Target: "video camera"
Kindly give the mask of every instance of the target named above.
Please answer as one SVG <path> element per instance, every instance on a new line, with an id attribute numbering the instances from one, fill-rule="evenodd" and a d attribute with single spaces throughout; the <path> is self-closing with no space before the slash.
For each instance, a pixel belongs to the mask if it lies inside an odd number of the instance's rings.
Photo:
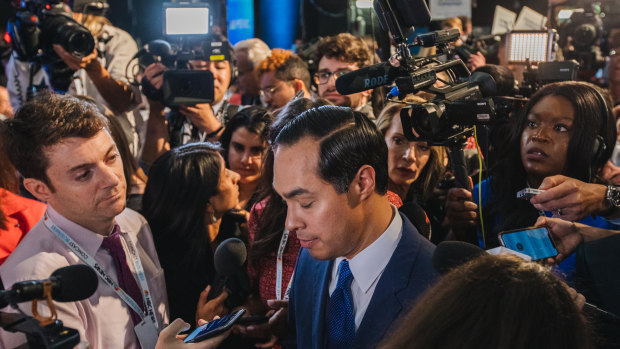
<path id="1" fill-rule="evenodd" d="M 56 54 L 52 47 L 53 43 L 61 46 L 68 52 L 77 57 L 85 57 L 93 52 L 95 45 L 95 41 L 89 30 L 74 20 L 69 7 L 60 0 L 23 0 L 14 17 L 8 22 L 7 31 L 10 37 L 11 45 L 20 60 L 30 62 L 38 66 L 43 66 L 49 75 L 52 88 L 59 91 L 66 91 L 71 83 L 73 73 Z M 28 95 L 34 94 L 32 83 L 28 91 Z"/>
<path id="2" fill-rule="evenodd" d="M 568 20 L 561 24 L 559 28 L 560 37 L 559 41 L 559 45 L 563 50 L 564 58 L 568 60 L 576 60 L 580 65 L 579 75 L 582 80 L 589 81 L 594 76 L 598 69 L 604 67 L 604 58 L 600 48 L 603 37 L 604 31 L 603 19 L 604 13 L 601 14 L 599 7 L 590 4 L 581 9 L 573 10 Z"/>
<path id="3" fill-rule="evenodd" d="M 231 60 L 230 44 L 221 36 L 212 34 L 212 23 L 210 7 L 208 3 L 164 3 L 164 34 L 168 40 L 155 40 L 149 43 L 138 53 L 139 63 L 142 68 L 159 61 L 169 69 L 164 74 L 164 82 L 161 90 L 156 90 L 146 79 L 142 79 L 143 93 L 151 99 L 160 101 L 169 107 L 210 103 L 214 100 L 214 79 L 212 73 L 207 70 L 192 70 L 190 60 L 203 60 L 207 61 L 226 60 Z"/>
<path id="4" fill-rule="evenodd" d="M 430 12 L 424 0 L 409 1 L 403 0 L 374 0 L 374 8 L 384 30 L 388 31 L 396 45 L 396 53 L 389 61 L 360 69 L 342 76 L 336 80 L 336 88 L 340 94 L 351 94 L 384 85 L 396 84 L 388 95 L 388 99 L 396 97 L 402 99 L 408 94 L 423 91 L 436 95 L 433 100 L 420 105 L 409 105 L 402 110 L 400 115 L 406 138 L 411 141 L 426 141 L 433 145 L 444 145 L 450 148 L 449 154 L 458 187 L 469 188 L 463 153 L 463 146 L 469 136 L 473 135 L 473 125 L 493 123 L 497 118 L 506 118 L 516 104 L 509 100 L 495 100 L 491 98 L 496 92 L 495 82 L 491 75 L 484 73 L 476 73 L 473 77 L 462 59 L 454 59 L 443 62 L 438 59 L 441 55 L 452 56 L 453 49 L 448 43 L 458 40 L 460 34 L 458 29 L 443 30 L 417 36 L 413 44 L 407 44 L 406 39 L 414 26 L 427 25 L 430 21 Z M 437 55 L 419 58 L 412 57 L 409 49 L 414 46 L 436 47 Z"/>
<path id="5" fill-rule="evenodd" d="M 459 55 L 460 58 L 466 61 L 470 58 L 471 55 L 480 52 L 484 56 L 491 56 L 496 55 L 502 38 L 498 35 L 487 35 L 478 37 L 471 35 L 462 45 L 454 48 L 455 52 Z"/>

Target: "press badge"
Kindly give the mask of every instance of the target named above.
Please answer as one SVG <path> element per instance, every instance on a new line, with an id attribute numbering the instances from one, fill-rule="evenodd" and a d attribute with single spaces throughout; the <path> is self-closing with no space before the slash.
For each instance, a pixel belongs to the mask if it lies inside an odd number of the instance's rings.
<path id="1" fill-rule="evenodd" d="M 156 329 L 151 321 L 145 321 L 148 319 L 144 318 L 139 324 L 134 327 L 134 330 L 142 348 L 143 349 L 154 349 L 158 338 L 158 334 Z"/>

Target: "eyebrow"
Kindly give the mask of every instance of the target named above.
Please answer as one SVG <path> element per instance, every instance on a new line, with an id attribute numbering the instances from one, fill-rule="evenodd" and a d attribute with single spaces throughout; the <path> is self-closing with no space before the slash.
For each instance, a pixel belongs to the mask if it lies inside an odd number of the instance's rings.
<path id="1" fill-rule="evenodd" d="M 287 199 L 290 199 L 303 194 L 307 194 L 310 192 L 306 189 L 301 188 L 297 188 L 287 193 L 281 195 Z"/>
<path id="2" fill-rule="evenodd" d="M 92 167 L 96 163 L 92 162 L 90 163 L 84 163 L 73 167 L 67 172 L 74 172 L 83 169 Z M 115 146 L 113 145 L 111 145 L 106 152 L 106 156 L 113 150 Z"/>

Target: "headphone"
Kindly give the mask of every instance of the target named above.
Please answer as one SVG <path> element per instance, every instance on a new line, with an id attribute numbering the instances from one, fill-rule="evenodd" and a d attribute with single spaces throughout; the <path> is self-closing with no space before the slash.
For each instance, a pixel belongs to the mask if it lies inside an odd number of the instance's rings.
<path id="1" fill-rule="evenodd" d="M 606 131 L 606 127 L 609 120 L 613 120 L 615 119 L 611 110 L 608 106 L 607 102 L 605 98 L 601 92 L 597 88 L 592 86 L 591 88 L 594 92 L 599 102 L 601 110 L 601 114 L 605 116 L 601 123 L 599 131 L 594 141 L 592 157 L 592 164 L 596 166 L 603 166 L 606 160 L 604 155 L 607 149 L 607 146 L 602 135 Z"/>

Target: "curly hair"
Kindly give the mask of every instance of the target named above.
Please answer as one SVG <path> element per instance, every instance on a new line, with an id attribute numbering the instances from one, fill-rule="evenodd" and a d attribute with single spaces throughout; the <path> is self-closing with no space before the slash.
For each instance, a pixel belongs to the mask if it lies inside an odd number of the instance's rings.
<path id="1" fill-rule="evenodd" d="M 352 63 L 357 65 L 361 68 L 372 64 L 373 58 L 373 53 L 363 39 L 348 33 L 341 33 L 336 35 L 323 38 L 318 44 L 318 49 L 317 63 L 323 57 L 339 59 L 347 63 Z"/>
<path id="2" fill-rule="evenodd" d="M 310 74 L 308 70 L 308 66 L 299 56 L 295 55 L 292 51 L 283 49 L 276 48 L 271 50 L 271 55 L 259 63 L 255 68 L 255 72 L 259 80 L 264 73 L 274 71 L 276 78 L 285 81 L 290 81 L 296 79 L 301 80 L 309 89 L 311 81 Z"/>

